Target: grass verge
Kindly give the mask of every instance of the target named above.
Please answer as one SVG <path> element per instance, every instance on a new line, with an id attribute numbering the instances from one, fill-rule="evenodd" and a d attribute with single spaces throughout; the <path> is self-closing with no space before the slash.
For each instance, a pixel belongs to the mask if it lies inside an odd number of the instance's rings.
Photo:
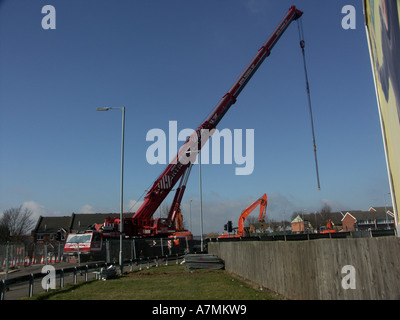
<path id="1" fill-rule="evenodd" d="M 276 298 L 231 275 L 223 270 L 200 270 L 186 271 L 184 265 L 170 265 L 130 272 L 125 274 L 121 278 L 104 281 L 93 280 L 88 282 L 78 283 L 77 285 L 69 284 L 62 289 L 58 289 L 47 292 L 34 295 L 31 299 L 38 300 L 270 300 Z"/>

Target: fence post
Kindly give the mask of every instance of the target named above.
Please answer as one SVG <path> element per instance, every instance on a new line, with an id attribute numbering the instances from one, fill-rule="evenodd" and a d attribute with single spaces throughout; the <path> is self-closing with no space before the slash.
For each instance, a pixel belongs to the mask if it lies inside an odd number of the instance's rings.
<path id="1" fill-rule="evenodd" d="M 10 245 L 8 241 L 7 240 L 6 253 L 6 264 L 5 268 L 6 266 L 5 273 L 5 279 L 8 279 L 9 263 L 9 247 Z"/>
<path id="2" fill-rule="evenodd" d="M 47 251 L 47 244 L 44 244 L 44 248 L 45 260 L 45 265 L 49 264 L 48 263 L 48 261 L 47 254 L 48 256 Z"/>
<path id="3" fill-rule="evenodd" d="M 89 268 L 87 264 L 85 267 L 85 280 L 87 283 L 88 279 L 88 270 Z"/>
<path id="4" fill-rule="evenodd" d="M 0 281 L 0 300 L 5 300 L 5 294 L 6 288 L 5 281 L 4 279 Z"/>
<path id="5" fill-rule="evenodd" d="M 62 267 L 60 270 L 60 288 L 63 288 L 64 286 L 64 271 Z"/>
<path id="6" fill-rule="evenodd" d="M 77 267 L 74 267 L 73 276 L 73 283 L 76 284 L 77 284 Z"/>
<path id="7" fill-rule="evenodd" d="M 109 263 L 110 263 L 111 259 L 110 258 L 110 242 L 107 238 L 106 243 L 106 262 Z"/>
<path id="8" fill-rule="evenodd" d="M 28 296 L 31 297 L 33 296 L 34 282 L 34 277 L 32 273 L 29 276 L 29 289 Z"/>
<path id="9" fill-rule="evenodd" d="M 168 266 L 168 255 L 165 256 L 166 258 L 165 257 L 166 261 L 165 265 Z"/>
<path id="10" fill-rule="evenodd" d="M 58 245 L 58 256 L 56 260 L 56 262 L 59 261 L 57 262 L 61 262 L 61 243 L 59 240 Z"/>
<path id="11" fill-rule="evenodd" d="M 132 239 L 131 245 L 132 247 L 132 251 L 131 249 L 133 256 L 131 256 L 132 260 L 136 260 L 136 250 L 135 243 L 135 239 Z"/>
<path id="12" fill-rule="evenodd" d="M 99 270 L 99 266 L 96 262 L 95 267 L 96 272 L 100 271 Z M 97 273 L 94 273 L 96 281 L 97 280 L 99 280 L 98 275 Z"/>
<path id="13" fill-rule="evenodd" d="M 25 267 L 26 267 L 26 263 L 25 259 L 26 257 L 25 248 L 25 244 L 22 249 L 22 266 Z"/>

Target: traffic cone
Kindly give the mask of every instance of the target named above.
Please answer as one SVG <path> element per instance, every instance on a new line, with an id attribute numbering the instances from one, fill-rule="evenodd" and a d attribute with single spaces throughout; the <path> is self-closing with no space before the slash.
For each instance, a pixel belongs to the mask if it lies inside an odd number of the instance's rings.
<path id="1" fill-rule="evenodd" d="M 44 264 L 44 257 L 42 255 L 41 260 L 41 262 L 39 263 Z"/>

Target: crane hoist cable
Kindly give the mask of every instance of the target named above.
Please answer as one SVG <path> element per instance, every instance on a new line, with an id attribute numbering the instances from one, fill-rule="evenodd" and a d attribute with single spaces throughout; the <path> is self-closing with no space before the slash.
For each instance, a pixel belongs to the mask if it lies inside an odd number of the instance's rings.
<path id="1" fill-rule="evenodd" d="M 312 134 L 313 145 L 315 162 L 316 172 L 316 176 L 317 180 L 318 190 L 320 190 L 320 185 L 319 174 L 317 156 L 316 140 L 315 138 L 314 123 L 311 103 L 311 99 L 310 88 L 309 84 L 307 68 L 305 54 L 305 44 L 303 28 L 301 18 L 297 20 L 298 22 L 298 29 L 299 35 L 300 45 L 302 52 L 304 68 L 305 73 L 306 89 L 308 100 L 310 118 Z"/>

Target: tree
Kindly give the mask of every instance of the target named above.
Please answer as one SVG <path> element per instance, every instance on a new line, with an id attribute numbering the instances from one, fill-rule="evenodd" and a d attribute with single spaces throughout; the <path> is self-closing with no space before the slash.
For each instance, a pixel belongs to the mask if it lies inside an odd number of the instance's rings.
<path id="1" fill-rule="evenodd" d="M 168 218 L 170 211 L 170 209 L 171 205 L 166 204 L 162 204 L 161 206 L 160 204 L 159 211 L 160 209 L 159 217 L 164 218 Z M 182 225 L 185 230 L 186 221 L 183 215 L 182 216 Z M 176 217 L 175 220 L 176 222 Z"/>
<path id="2" fill-rule="evenodd" d="M 304 214 L 304 212 L 300 210 L 296 211 L 294 211 L 291 216 L 291 221 L 295 219 L 298 215 L 303 218 Z"/>
<path id="3" fill-rule="evenodd" d="M 162 204 L 161 207 L 161 217 L 166 218 L 169 216 L 170 206 L 167 204 Z"/>
<path id="4" fill-rule="evenodd" d="M 218 235 L 220 235 L 216 232 L 211 232 L 205 235 L 206 239 L 209 239 L 218 238 Z"/>
<path id="5" fill-rule="evenodd" d="M 328 221 L 331 217 L 332 216 L 331 211 L 332 213 L 331 207 L 327 204 L 325 203 L 321 208 L 320 210 L 313 213 L 304 213 L 300 211 L 295 211 L 291 216 L 292 221 L 298 214 L 304 220 L 310 222 L 311 224 L 314 228 L 318 228 L 321 226 L 325 226 Z"/>
<path id="6" fill-rule="evenodd" d="M 2 216 L 0 219 L 0 242 L 13 241 L 20 241 L 24 235 L 25 235 L 30 231 L 33 226 L 34 222 L 31 218 L 33 212 L 27 208 L 23 209 L 22 205 L 18 208 L 12 208 L 4 211 Z"/>
<path id="7" fill-rule="evenodd" d="M 325 203 L 321 209 L 320 211 L 320 215 L 322 219 L 322 223 L 325 224 L 326 224 L 331 217 L 331 207 L 329 205 Z"/>
<path id="8" fill-rule="evenodd" d="M 257 223 L 258 223 L 258 217 L 254 216 L 248 216 L 245 221 L 245 227 L 250 227 L 248 226 L 253 225 Z"/>

